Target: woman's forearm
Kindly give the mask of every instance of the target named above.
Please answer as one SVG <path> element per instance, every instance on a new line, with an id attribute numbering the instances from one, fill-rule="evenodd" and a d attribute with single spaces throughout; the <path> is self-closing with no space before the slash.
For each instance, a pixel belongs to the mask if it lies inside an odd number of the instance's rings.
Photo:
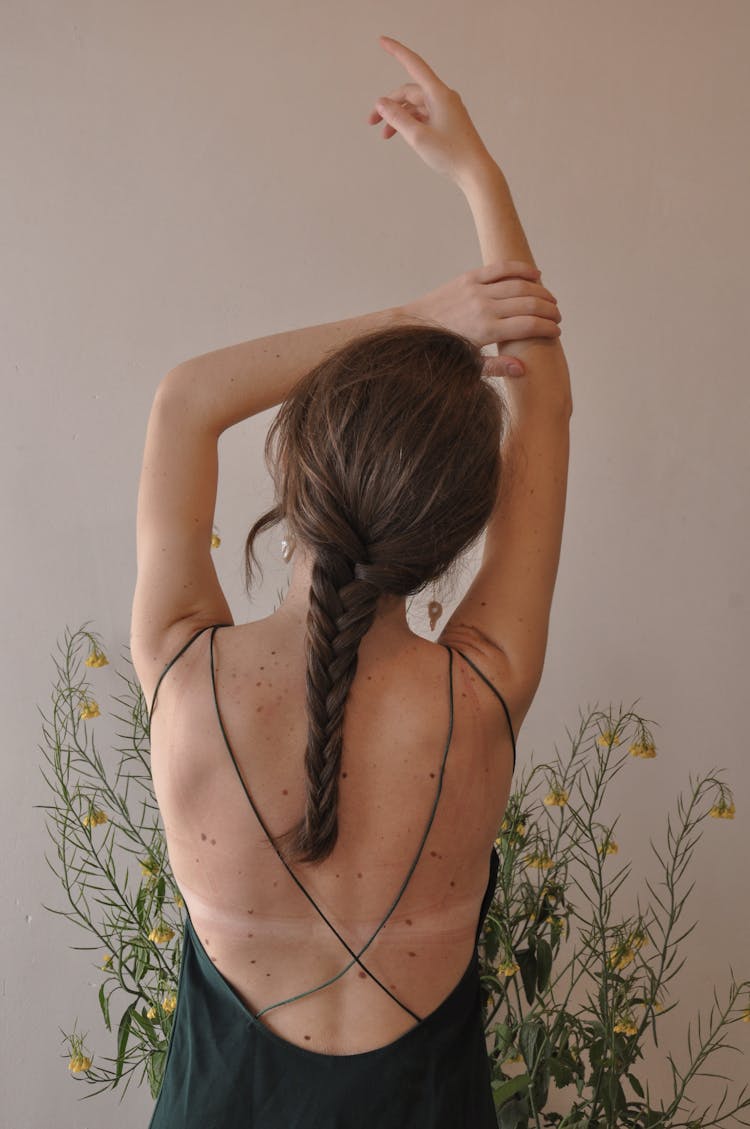
<path id="1" fill-rule="evenodd" d="M 472 212 L 484 262 L 488 263 L 503 260 L 520 260 L 536 266 L 533 256 L 515 208 L 507 181 L 502 171 L 495 161 L 488 157 L 469 168 L 459 182 Z"/>
<path id="2" fill-rule="evenodd" d="M 169 372 L 160 385 L 159 393 L 177 397 L 188 411 L 218 434 L 247 418 L 277 405 L 288 396 L 300 378 L 323 359 L 326 354 L 342 346 L 357 335 L 388 326 L 405 323 L 408 319 L 401 307 L 393 307 L 347 319 L 265 336 L 203 354 L 179 364 Z"/>
<path id="3" fill-rule="evenodd" d="M 501 169 L 488 154 L 487 160 L 477 161 L 458 181 L 473 215 L 484 264 L 503 260 L 520 260 L 536 266 L 533 256 L 514 205 L 508 184 Z M 503 381 L 507 398 L 519 409 L 532 401 L 572 406 L 572 394 L 567 363 L 559 338 L 530 338 L 521 341 L 503 342 L 502 353 L 522 357 L 526 371 L 523 377 Z"/>

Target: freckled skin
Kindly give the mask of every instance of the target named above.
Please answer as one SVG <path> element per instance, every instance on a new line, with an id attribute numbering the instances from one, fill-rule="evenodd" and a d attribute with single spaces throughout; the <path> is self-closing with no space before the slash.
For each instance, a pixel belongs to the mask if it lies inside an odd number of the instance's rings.
<path id="1" fill-rule="evenodd" d="M 411 951 L 403 950 L 403 933 L 398 937 L 399 943 L 397 947 L 400 953 L 400 957 L 403 971 L 407 973 L 407 980 L 411 979 L 403 963 L 403 955 L 405 951 L 410 959 L 422 959 L 419 955 L 417 951 Z M 324 1033 L 322 1030 L 318 1032 L 316 1023 L 316 1035 L 314 1038 L 311 1033 L 307 1034 L 300 1033 L 297 1027 L 297 1040 L 301 1035 L 303 1039 L 305 1041 L 320 1041 L 321 1037 Z M 287 798 L 291 790 L 287 787 L 283 787 L 276 793 L 277 797 L 276 805 L 279 812 L 283 812 L 287 810 L 287 804 L 278 804 L 278 795 L 280 794 Z M 356 971 L 356 977 L 364 981 L 371 979 L 370 974 L 360 966 Z M 274 711 L 276 707 L 271 704 L 273 700 L 269 691 L 268 698 L 264 692 L 263 697 L 271 712 L 271 716 L 275 717 Z M 261 680 L 259 678 L 255 685 L 259 688 L 270 687 L 272 688 L 272 680 Z M 215 838 L 211 839 L 205 832 L 200 832 L 202 844 L 209 840 L 211 845 L 217 845 L 217 841 Z M 435 861 L 444 861 L 444 856 L 435 850 L 433 850 L 428 853 Z M 247 975 L 251 981 L 255 981 L 257 991 L 262 994 L 262 989 L 258 980 L 257 977 L 252 977 L 252 973 L 248 971 Z M 388 923 L 384 923 L 381 928 L 381 932 L 386 931 L 390 936 L 394 936 Z M 435 785 L 424 785 L 424 777 L 423 779 L 423 788 L 427 788 L 427 794 L 433 794 Z M 279 732 L 284 730 L 284 719 L 282 714 L 282 720 L 280 725 L 276 726 L 276 735 L 278 736 Z M 274 656 L 273 666 L 281 668 L 281 664 L 276 656 L 277 652 L 271 652 Z M 413 927 L 413 919 L 407 919 L 402 917 L 400 921 L 410 927 Z M 428 778 L 433 781 L 435 781 L 437 776 L 437 771 L 428 771 Z M 367 681 L 378 681 L 380 685 L 382 680 L 376 676 L 366 675 Z M 249 958 L 249 951 L 247 951 L 246 959 L 247 963 L 260 963 L 261 957 L 257 961 L 253 958 Z M 272 970 L 267 971 L 260 969 L 258 971 L 263 971 L 264 975 L 264 978 L 272 978 L 273 974 Z M 281 882 L 272 881 L 272 885 L 276 888 L 280 885 L 286 885 L 286 877 L 284 876 L 285 881 Z M 391 983 L 390 990 L 398 994 L 398 987 L 396 983 Z M 223 958 L 211 957 L 212 961 L 215 963 L 224 963 Z M 399 927 L 395 918 L 391 924 L 398 934 Z M 343 780 L 348 778 L 347 770 L 340 773 L 340 778 Z M 246 939 L 254 939 L 254 932 L 246 932 Z M 256 707 L 249 701 L 247 704 L 248 713 Z M 252 916 L 254 912 L 253 908 L 246 907 L 246 913 Z M 294 725 L 290 725 L 289 730 L 290 733 L 296 733 L 297 731 Z M 457 887 L 457 880 L 455 881 L 450 881 L 450 889 Z M 405 763 L 407 767 L 405 771 L 405 779 L 408 775 L 408 758 L 405 758 Z M 269 987 L 269 993 L 272 999 L 276 999 L 276 995 L 273 995 L 274 990 Z M 355 872 L 358 878 L 363 879 L 364 875 L 363 872 Z M 259 951 L 267 951 L 262 947 L 263 943 L 261 940 L 258 947 Z M 445 872 L 432 872 L 435 877 L 442 873 L 444 881 Z M 472 697 L 463 692 L 462 691 L 462 698 Z M 377 767 L 378 762 L 376 760 L 372 762 L 373 767 Z M 340 881 L 340 873 L 336 873 L 335 877 Z M 210 943 L 207 938 L 205 944 L 208 949 Z M 321 1049 L 316 1042 L 316 1051 Z M 486 773 L 491 770 L 485 767 L 484 772 Z M 406 828 L 406 833 L 410 833 L 410 828 Z M 263 730 L 262 735 L 265 739 L 265 730 Z M 368 875 L 368 883 L 371 879 L 371 875 Z M 264 672 L 264 667 L 260 667 L 261 672 Z M 264 1003 L 268 1001 L 260 1000 L 259 1003 Z M 359 775 L 355 770 L 355 778 Z M 250 680 L 248 684 L 252 687 L 252 683 Z M 261 705 L 259 712 L 264 708 Z M 246 950 L 249 950 L 249 946 L 246 946 Z M 209 856 L 209 861 L 211 860 L 212 856 Z M 252 996 L 252 989 L 249 994 Z M 226 840 L 224 849 L 226 850 Z M 295 787 L 295 793 L 298 791 Z M 201 861 L 199 858 L 195 861 Z M 231 874 L 231 868 L 228 873 Z M 353 988 L 353 979 L 351 982 Z M 428 865 L 425 869 L 429 869 Z M 373 984 L 373 992 L 375 986 Z M 422 765 L 425 764 L 423 760 Z M 383 835 L 381 839 L 385 838 Z M 231 976 L 231 969 L 229 974 Z M 270 874 L 269 879 L 272 877 Z M 258 668 L 256 665 L 256 671 Z M 276 778 L 278 782 L 278 776 Z M 396 971 L 395 967 L 393 970 Z M 273 787 L 271 789 L 273 792 Z M 358 794 L 358 789 L 356 794 Z M 284 979 L 282 975 L 282 980 Z"/>

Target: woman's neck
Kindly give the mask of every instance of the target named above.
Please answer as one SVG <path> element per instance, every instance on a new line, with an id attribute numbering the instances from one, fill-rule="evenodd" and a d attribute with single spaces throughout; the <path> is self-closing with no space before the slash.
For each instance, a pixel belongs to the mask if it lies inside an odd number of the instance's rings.
<path id="1" fill-rule="evenodd" d="M 301 625 L 305 625 L 309 602 L 309 593 L 311 580 L 312 562 L 298 546 L 294 549 L 292 578 L 278 611 L 283 611 L 285 615 L 298 619 Z M 414 635 L 408 625 L 406 613 L 406 598 L 384 593 L 379 599 L 374 622 L 368 633 L 385 634 L 393 633 L 401 636 Z"/>

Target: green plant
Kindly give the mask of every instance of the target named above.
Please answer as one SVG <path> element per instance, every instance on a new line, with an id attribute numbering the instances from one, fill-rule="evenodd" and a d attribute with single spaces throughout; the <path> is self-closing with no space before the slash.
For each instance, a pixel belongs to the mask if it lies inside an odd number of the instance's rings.
<path id="1" fill-rule="evenodd" d="M 610 876 L 609 856 L 618 852 L 612 831 L 597 819 L 607 785 L 633 757 L 652 758 L 656 751 L 646 722 L 633 712 L 592 711 L 582 721 L 568 760 L 532 766 L 511 796 L 496 842 L 500 861 L 497 889 L 479 946 L 483 993 L 498 1123 L 505 1129 L 533 1124 L 572 1129 L 625 1125 L 644 1128 L 718 1125 L 750 1105 L 750 1097 L 709 1120 L 707 1111 L 680 1119 L 689 1083 L 723 1042 L 725 1026 L 750 1015 L 735 1004 L 750 982 L 732 983 L 727 1003 L 699 1047 L 681 1071 L 670 1056 L 675 1099 L 655 1110 L 633 1070 L 648 1028 L 657 1041 L 657 1014 L 666 1012 L 659 995 L 685 963 L 673 968 L 678 944 L 695 926 L 676 938 L 673 933 L 689 892 L 677 896 L 698 837 L 696 829 L 707 816 L 734 818 L 729 790 L 712 774 L 694 783 L 687 805 L 679 799 L 677 828 L 668 822 L 666 860 L 652 846 L 665 871 L 663 897 L 645 882 L 659 908 L 640 910 L 626 920 L 611 924 L 613 896 L 628 874 L 628 866 Z M 97 943 L 73 948 L 100 951 L 100 1006 L 107 1030 L 111 1032 L 115 994 L 118 1007 L 116 1053 L 96 1068 L 80 1034 L 66 1035 L 70 1071 L 101 1087 L 86 1097 L 129 1083 L 139 1066 L 155 1099 L 160 1087 L 176 1003 L 181 948 L 183 900 L 172 876 L 150 775 L 146 703 L 136 676 L 116 673 L 123 685 L 113 717 L 123 726 L 109 768 L 99 754 L 90 722 L 101 714 L 84 670 L 108 665 L 97 636 L 84 625 L 76 632 L 66 631 L 53 692 L 51 719 L 42 714 L 43 753 L 53 772 L 45 778 L 54 802 L 39 806 L 48 813 L 47 829 L 56 847 L 59 869 L 44 855 L 66 891 L 70 910 L 49 909 L 79 924 Z M 578 1096 L 566 1117 L 546 1110 L 552 1082 L 558 1089 L 574 1083 Z M 581 913 L 568 896 L 573 885 L 588 897 L 590 913 Z M 581 979 L 590 985 L 585 1002 L 574 1008 L 569 1000 Z M 625 753 L 613 755 L 630 732 L 634 739 Z M 625 1078 L 638 1096 L 629 1102 L 622 1087 Z M 504 1069 L 514 1062 L 524 1064 L 514 1078 Z M 547 794 L 540 800 L 534 795 L 543 783 Z M 530 870 L 544 878 L 533 882 Z"/>
<path id="2" fill-rule="evenodd" d="M 167 946 L 181 928 L 178 910 L 184 903 L 170 871 L 159 814 L 152 788 L 148 752 L 147 706 L 137 679 L 117 673 L 124 684 L 122 695 L 113 699 L 123 710 L 112 714 L 123 726 L 113 771 L 101 759 L 90 722 L 101 713 L 82 668 L 81 650 L 90 648 L 83 665 L 92 669 L 108 663 L 95 634 L 83 626 L 74 633 L 66 630 L 54 688 L 51 719 L 42 714 L 43 752 L 53 772 L 43 776 L 54 795 L 53 803 L 41 806 L 48 814 L 47 829 L 56 847 L 59 869 L 44 855 L 63 885 L 71 908 L 65 911 L 44 907 L 79 924 L 96 939 L 96 944 L 72 947 L 85 950 L 100 949 L 102 980 L 98 998 L 107 1030 L 112 1031 L 112 996 L 120 992 L 126 1003 L 118 1021 L 115 1058 L 99 1056 L 114 1067 L 93 1067 L 82 1036 L 62 1033 L 69 1043 L 69 1070 L 103 1086 L 87 1097 L 116 1086 L 126 1076 L 125 1093 L 133 1072 L 141 1065 L 154 1097 L 158 1094 L 176 1002 L 180 950 Z M 137 883 L 132 883 L 134 859 L 141 870 Z"/>
<path id="3" fill-rule="evenodd" d="M 736 1007 L 739 995 L 750 987 L 750 980 L 736 984 L 733 974 L 726 1004 L 712 1008 L 708 1035 L 703 1039 L 698 1017 L 699 1047 L 694 1051 L 688 1026 L 689 1063 L 681 1069 L 669 1053 L 674 1095 L 657 1109 L 634 1071 L 649 1029 L 658 1047 L 658 1018 L 678 1005 L 664 1006 L 665 990 L 685 962 L 674 966 L 679 944 L 696 925 L 674 935 L 692 886 L 680 891 L 705 818 L 734 818 L 735 809 L 729 790 L 713 772 L 691 783 L 688 799 L 678 798 L 676 819 L 668 815 L 666 848 L 661 852 L 649 841 L 665 875 L 659 891 L 645 878 L 653 903 L 615 921 L 614 897 L 630 873 L 629 863 L 615 871 L 609 857 L 619 852 L 613 835 L 619 816 L 609 825 L 599 818 L 609 783 L 636 758 L 653 759 L 657 751 L 646 721 L 632 710 L 590 710 L 571 739 L 571 755 L 548 764 L 531 765 L 510 800 L 496 843 L 500 860 L 496 896 L 486 920 L 481 949 L 483 986 L 498 1123 L 504 1129 L 533 1124 L 569 1129 L 627 1126 L 647 1128 L 721 1125 L 739 1111 L 750 1106 L 744 1087 L 735 1106 L 721 1113 L 727 1091 L 714 1115 L 686 1108 L 688 1086 L 711 1055 L 724 1046 L 725 1027 L 740 1020 L 750 1021 L 750 1007 Z M 565 1116 L 546 1109 L 552 1083 L 559 1090 L 574 1084 L 577 1094 Z M 505 1070 L 511 1063 L 523 1063 L 515 1077 Z M 581 908 L 570 899 L 571 889 L 582 895 Z M 570 1001 L 577 986 L 583 1000 L 574 1005 Z M 623 1084 L 628 1083 L 636 1097 L 628 1098 Z"/>

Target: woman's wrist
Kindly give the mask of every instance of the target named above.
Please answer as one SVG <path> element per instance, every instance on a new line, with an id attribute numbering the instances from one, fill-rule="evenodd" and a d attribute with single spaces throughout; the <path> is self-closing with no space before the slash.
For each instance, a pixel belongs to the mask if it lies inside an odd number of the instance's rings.
<path id="1" fill-rule="evenodd" d="M 499 178 L 505 179 L 501 169 L 487 149 L 476 155 L 470 163 L 466 165 L 456 177 L 456 183 L 467 198 L 485 189 L 486 185 Z"/>

